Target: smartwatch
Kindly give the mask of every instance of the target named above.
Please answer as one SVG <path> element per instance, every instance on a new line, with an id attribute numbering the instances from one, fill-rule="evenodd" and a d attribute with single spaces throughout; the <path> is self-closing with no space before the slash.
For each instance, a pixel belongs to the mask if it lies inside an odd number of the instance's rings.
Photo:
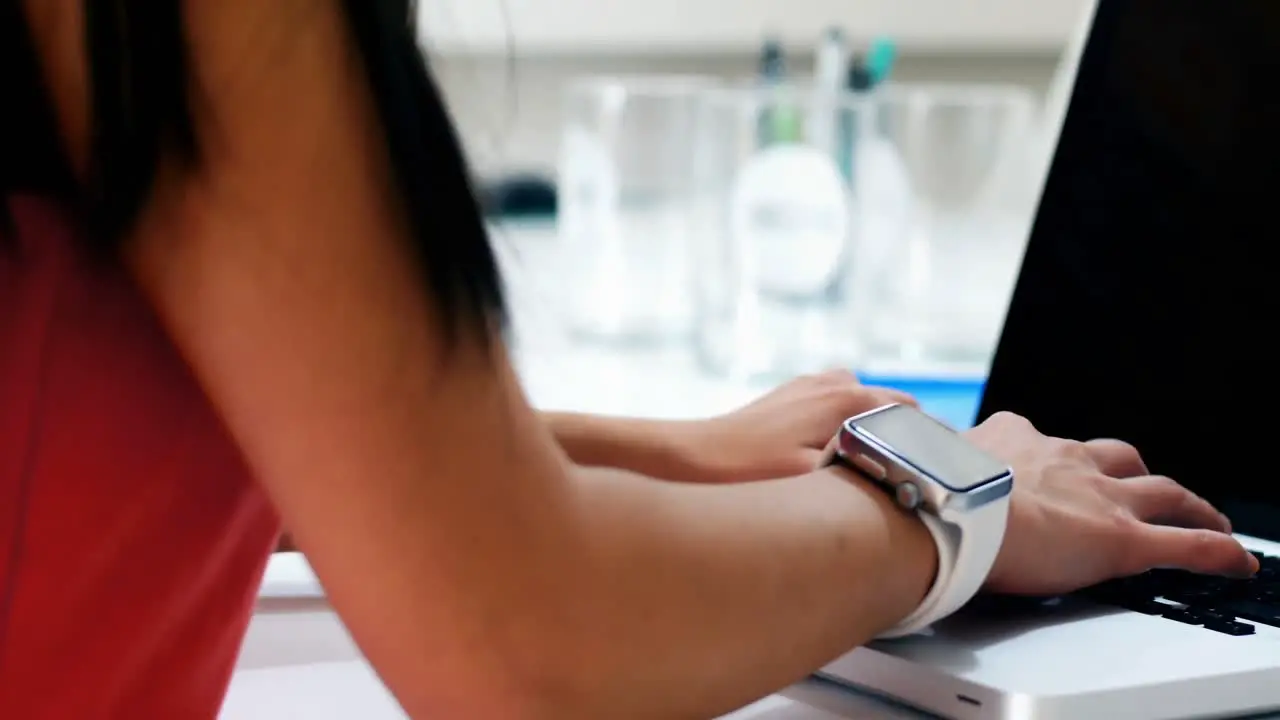
<path id="1" fill-rule="evenodd" d="M 896 403 L 845 420 L 827 450 L 822 464 L 843 466 L 884 488 L 904 511 L 918 513 L 938 546 L 938 570 L 932 587 L 918 608 L 880 639 L 912 635 L 959 610 L 977 594 L 990 572 L 1000 550 L 1006 526 L 1013 475 L 1011 467 L 973 445 L 954 430 L 913 407 Z"/>

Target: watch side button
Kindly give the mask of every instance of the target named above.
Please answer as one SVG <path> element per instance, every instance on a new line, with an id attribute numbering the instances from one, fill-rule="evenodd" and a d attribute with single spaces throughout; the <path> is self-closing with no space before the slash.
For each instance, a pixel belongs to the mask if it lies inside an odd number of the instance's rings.
<path id="1" fill-rule="evenodd" d="M 896 486 L 895 491 L 896 502 L 905 509 L 910 510 L 915 510 L 920 506 L 922 499 L 922 494 L 918 486 L 914 483 L 906 482 Z"/>

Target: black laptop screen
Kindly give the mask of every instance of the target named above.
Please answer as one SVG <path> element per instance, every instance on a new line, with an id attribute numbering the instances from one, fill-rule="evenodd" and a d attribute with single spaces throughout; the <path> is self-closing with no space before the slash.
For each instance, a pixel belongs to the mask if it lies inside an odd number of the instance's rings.
<path id="1" fill-rule="evenodd" d="M 1280 379 L 1280 263 L 1276 259 L 1280 244 L 1280 0 L 1101 0 L 984 396 L 979 419 L 1003 409 L 1026 415 L 1045 433 L 1067 438 L 1116 437 L 1138 445 L 1153 472 L 1172 476 L 1224 507 L 1242 532 L 1280 540 L 1280 395 L 1273 388 Z"/>

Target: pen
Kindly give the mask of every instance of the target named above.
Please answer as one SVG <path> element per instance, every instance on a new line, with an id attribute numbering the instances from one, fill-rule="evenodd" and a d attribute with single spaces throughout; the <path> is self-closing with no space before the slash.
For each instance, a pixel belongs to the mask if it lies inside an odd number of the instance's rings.
<path id="1" fill-rule="evenodd" d="M 767 91 L 779 87 L 786 73 L 785 60 L 780 43 L 775 39 L 767 37 L 761 51 L 758 72 L 761 87 Z M 757 147 L 766 147 L 773 144 L 775 137 L 776 99 L 773 93 L 765 91 L 763 104 L 759 114 L 757 130 Z"/>
<path id="2" fill-rule="evenodd" d="M 812 102 L 807 119 L 806 142 L 826 153 L 838 152 L 837 130 L 841 106 L 840 101 L 845 89 L 845 71 L 848 61 L 847 46 L 843 32 L 838 28 L 831 28 L 824 35 L 815 53 L 814 84 Z"/>
<path id="3" fill-rule="evenodd" d="M 793 142 L 799 139 L 800 133 L 795 109 L 783 103 L 783 93 L 777 91 L 783 87 L 787 72 L 785 57 L 780 41 L 772 38 L 766 40 L 761 53 L 759 73 L 762 87 L 769 91 L 765 93 L 764 106 L 760 112 L 757 131 L 757 145 L 764 148 L 781 142 Z"/>
<path id="4" fill-rule="evenodd" d="M 852 185 L 855 178 L 855 167 L 854 158 L 856 151 L 856 137 L 859 131 L 857 113 L 861 110 L 860 106 L 855 108 L 843 107 L 840 113 L 839 145 L 837 159 L 846 180 Z M 865 96 L 876 84 L 871 70 L 860 55 L 855 55 L 849 62 L 845 79 L 845 89 L 854 96 Z"/>

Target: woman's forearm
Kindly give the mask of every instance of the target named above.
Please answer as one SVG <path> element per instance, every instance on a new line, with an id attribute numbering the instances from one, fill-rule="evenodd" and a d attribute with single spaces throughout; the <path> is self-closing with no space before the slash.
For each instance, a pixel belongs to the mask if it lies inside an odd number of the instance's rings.
<path id="1" fill-rule="evenodd" d="M 711 479 L 706 475 L 713 469 L 700 467 L 699 456 L 698 422 L 638 419 L 563 412 L 542 412 L 541 416 L 563 450 L 574 463 L 586 467 L 604 467 L 625 469 L 651 477 L 679 481 L 701 481 Z"/>
<path id="2" fill-rule="evenodd" d="M 540 626 L 548 635 L 529 643 L 545 694 L 545 716 L 665 718 L 718 716 L 795 681 L 896 623 L 920 603 L 936 570 L 936 550 L 922 523 L 896 508 L 886 494 L 839 470 L 821 471 L 799 478 L 735 486 L 700 486 L 660 483 L 617 471 L 580 470 L 579 522 L 582 544 L 575 583 L 563 588 L 565 608 L 558 622 Z"/>
<path id="3" fill-rule="evenodd" d="M 711 469 L 700 470 L 698 459 L 697 422 L 636 419 L 567 412 L 541 412 L 541 417 L 567 456 L 579 466 L 624 469 L 655 478 L 678 481 L 708 481 Z M 275 552 L 290 552 L 298 550 L 287 530 L 276 545 Z"/>

